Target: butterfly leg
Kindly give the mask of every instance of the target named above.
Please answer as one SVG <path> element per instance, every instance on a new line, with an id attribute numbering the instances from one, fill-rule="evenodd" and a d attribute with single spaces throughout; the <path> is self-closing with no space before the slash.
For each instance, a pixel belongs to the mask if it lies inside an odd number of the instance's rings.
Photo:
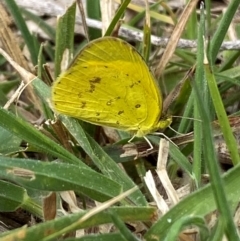
<path id="1" fill-rule="evenodd" d="M 153 146 L 149 140 L 146 136 L 142 137 L 144 138 L 147 143 L 148 143 L 149 147 L 146 151 L 147 152 L 148 152 L 154 149 Z"/>
<path id="2" fill-rule="evenodd" d="M 146 136 L 143 136 L 143 137 L 146 141 L 148 143 L 149 147 L 146 151 L 147 152 L 153 150 L 153 146 L 149 140 L 148 140 Z M 128 143 L 131 143 L 132 141 L 136 136 L 135 135 L 130 139 L 129 139 Z"/>
<path id="3" fill-rule="evenodd" d="M 171 139 L 161 132 L 155 132 L 151 134 L 161 136 L 163 137 L 173 144 L 174 146 L 178 147 Z"/>
<path id="4" fill-rule="evenodd" d="M 131 143 L 132 141 L 136 136 L 134 134 L 128 141 L 128 143 Z"/>
<path id="5" fill-rule="evenodd" d="M 141 152 L 138 152 L 138 156 L 134 158 L 137 159 L 137 157 L 144 156 L 151 154 L 151 151 L 155 150 L 154 149 L 153 145 L 152 144 L 146 136 L 143 136 L 144 140 L 148 143 L 149 147 L 149 148 Z"/>

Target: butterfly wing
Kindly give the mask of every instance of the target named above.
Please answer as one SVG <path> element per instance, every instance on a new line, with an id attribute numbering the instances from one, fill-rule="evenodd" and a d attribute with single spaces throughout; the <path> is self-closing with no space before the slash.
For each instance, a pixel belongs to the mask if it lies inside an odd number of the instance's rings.
<path id="1" fill-rule="evenodd" d="M 162 109 L 162 100 L 160 92 L 151 72 L 140 54 L 130 45 L 124 41 L 113 37 L 105 37 L 91 42 L 83 49 L 74 61 L 70 68 L 57 79 L 54 84 L 52 90 L 52 94 L 53 104 L 56 111 L 94 124 L 108 126 L 129 131 L 138 132 L 150 132 L 159 121 Z"/>

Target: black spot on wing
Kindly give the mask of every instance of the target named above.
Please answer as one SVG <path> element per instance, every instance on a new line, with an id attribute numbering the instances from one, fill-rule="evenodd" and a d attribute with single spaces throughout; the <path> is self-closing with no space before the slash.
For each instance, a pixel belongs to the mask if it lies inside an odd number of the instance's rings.
<path id="1" fill-rule="evenodd" d="M 118 115 L 120 115 L 124 113 L 124 110 L 122 110 L 118 112 Z"/>
<path id="2" fill-rule="evenodd" d="M 95 91 L 96 85 L 96 84 L 100 84 L 101 80 L 101 78 L 99 77 L 93 77 L 93 78 L 89 80 L 90 86 L 89 92 L 92 93 Z"/>
<path id="3" fill-rule="evenodd" d="M 95 85 L 94 84 L 90 84 L 90 88 L 89 92 L 92 93 L 95 91 Z"/>
<path id="4" fill-rule="evenodd" d="M 91 83 L 94 84 L 99 84 L 101 82 L 101 78 L 99 77 L 94 77 L 88 81 Z"/>
<path id="5" fill-rule="evenodd" d="M 141 105 L 140 104 L 136 104 L 135 107 L 136 109 L 137 107 L 137 109 L 141 107 Z"/>
<path id="6" fill-rule="evenodd" d="M 132 87 L 139 85 L 141 82 L 141 80 L 138 80 L 134 82 L 130 85 L 129 86 L 130 88 L 134 88 Z"/>
<path id="7" fill-rule="evenodd" d="M 87 102 L 83 101 L 82 100 L 80 108 L 83 109 L 86 107 L 86 103 Z"/>

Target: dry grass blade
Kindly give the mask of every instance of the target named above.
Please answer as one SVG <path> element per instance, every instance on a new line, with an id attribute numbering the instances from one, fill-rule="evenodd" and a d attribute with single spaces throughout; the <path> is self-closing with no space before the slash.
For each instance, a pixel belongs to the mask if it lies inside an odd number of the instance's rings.
<path id="1" fill-rule="evenodd" d="M 8 25 L 12 22 L 11 21 L 3 5 L 3 3 L 0 3 L 0 37 L 1 35 L 0 40 L 2 44 L 4 50 L 11 56 L 14 61 L 20 65 L 25 69 L 30 72 L 29 66 L 23 55 L 18 43 L 17 44 L 16 36 L 12 31 Z M 29 85 L 26 89 L 28 93 L 27 95 L 30 101 L 34 103 L 38 103 L 36 96 L 33 91 L 33 89 L 31 85 Z M 23 79 L 24 82 L 27 83 L 26 79 Z M 40 106 L 37 107 L 40 109 Z"/>
<path id="2" fill-rule="evenodd" d="M 156 69 L 155 75 L 158 79 L 159 78 L 168 63 L 174 52 L 177 46 L 178 42 L 178 41 L 180 38 L 187 22 L 193 10 L 195 9 L 196 5 L 199 2 L 196 0 L 191 0 L 193 1 L 189 1 L 188 5 L 185 8 L 179 20 L 179 21 L 175 27 L 173 32 L 172 33 L 168 43 L 162 57 L 160 62 Z"/>
<path id="3" fill-rule="evenodd" d="M 158 158 L 157 167 L 156 171 L 161 182 L 168 196 L 168 197 L 172 204 L 177 204 L 179 201 L 179 199 L 176 191 L 175 190 L 167 173 L 166 167 L 168 158 L 169 142 L 166 140 L 162 138 L 160 142 L 159 149 L 159 153 Z"/>

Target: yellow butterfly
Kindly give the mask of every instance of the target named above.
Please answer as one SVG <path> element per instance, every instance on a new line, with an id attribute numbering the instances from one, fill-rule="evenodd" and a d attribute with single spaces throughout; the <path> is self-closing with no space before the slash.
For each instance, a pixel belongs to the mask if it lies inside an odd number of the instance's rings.
<path id="1" fill-rule="evenodd" d="M 162 98 L 160 90 L 150 70 L 142 57 L 135 48 L 126 42 L 120 39 L 112 37 L 104 37 L 93 41 L 84 47 L 75 59 L 69 69 L 58 77 L 54 83 L 52 89 L 52 100 L 54 108 L 57 112 L 89 122 L 98 125 L 111 127 L 131 132 L 135 136 L 142 137 L 159 129 L 164 129 L 171 124 L 171 117 L 162 118 Z"/>

